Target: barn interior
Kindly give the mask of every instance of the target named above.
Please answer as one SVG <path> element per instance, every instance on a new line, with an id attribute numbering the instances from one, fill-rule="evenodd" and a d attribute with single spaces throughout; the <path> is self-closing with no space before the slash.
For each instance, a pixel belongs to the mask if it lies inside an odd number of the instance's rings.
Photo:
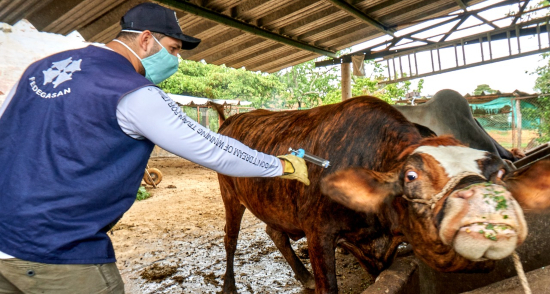
<path id="1" fill-rule="evenodd" d="M 77 30 L 86 41 L 104 43 L 113 39 L 120 29 L 119 22 L 122 15 L 133 6 L 145 2 L 154 2 L 175 10 L 184 33 L 203 40 L 196 49 L 180 52 L 181 58 L 254 71 L 273 73 L 297 64 L 315 59 L 318 66 L 341 66 L 342 100 L 351 97 L 350 82 L 354 58 L 360 61 L 374 59 L 387 67 L 386 82 L 395 82 L 549 51 L 550 47 L 550 26 L 547 15 L 524 17 L 545 10 L 550 6 L 535 6 L 540 1 L 516 0 L 271 0 L 161 0 L 157 1 L 131 0 L 0 0 L 0 22 L 14 24 L 24 18 L 40 31 L 66 35 Z M 511 261 L 504 259 L 495 273 L 474 275 L 435 273 L 420 262 L 413 269 L 407 271 L 408 281 L 422 293 L 440 293 L 449 287 L 461 291 L 469 291 L 515 275 Z M 549 224 L 543 217 L 531 216 L 529 220 L 533 232 L 542 232 L 520 249 L 526 271 L 535 270 L 550 264 L 550 256 L 541 250 L 550 240 L 550 236 L 542 233 Z M 496 54 L 490 45 L 499 40 L 508 44 L 506 54 Z M 417 55 L 427 53 L 433 61 L 423 70 L 417 62 Z M 475 46 L 481 54 L 481 60 L 469 60 L 466 46 Z M 511 4 L 515 8 L 508 13 L 504 11 L 501 17 L 488 18 L 488 12 L 509 8 Z M 522 38 L 530 36 L 538 41 L 531 47 L 527 47 Z M 349 53 L 349 48 L 366 43 L 361 49 Z M 443 65 L 443 60 L 453 60 L 453 65 Z M 443 56 L 444 49 L 450 50 L 450 55 Z"/>

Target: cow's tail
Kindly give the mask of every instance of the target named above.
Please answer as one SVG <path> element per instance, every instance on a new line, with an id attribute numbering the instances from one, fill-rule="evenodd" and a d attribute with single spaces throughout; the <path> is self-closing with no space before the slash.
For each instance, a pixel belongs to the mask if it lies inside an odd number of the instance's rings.
<path id="1" fill-rule="evenodd" d="M 226 118 L 224 111 L 224 106 L 220 104 L 212 102 L 208 102 L 208 104 L 206 104 L 216 110 L 222 123 L 225 122 Z"/>

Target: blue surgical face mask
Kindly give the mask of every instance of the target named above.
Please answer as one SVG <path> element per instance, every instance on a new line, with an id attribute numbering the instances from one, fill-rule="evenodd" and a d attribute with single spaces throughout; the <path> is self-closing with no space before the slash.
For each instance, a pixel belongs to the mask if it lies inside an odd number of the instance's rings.
<path id="1" fill-rule="evenodd" d="M 115 39 L 115 40 L 123 45 L 133 53 L 141 62 L 145 70 L 145 77 L 154 84 L 158 84 L 167 79 L 177 71 L 179 63 L 178 61 L 178 57 L 170 54 L 158 40 L 153 36 L 154 40 L 161 46 L 161 50 L 158 52 L 152 55 L 142 59 L 128 46 L 119 40 Z"/>

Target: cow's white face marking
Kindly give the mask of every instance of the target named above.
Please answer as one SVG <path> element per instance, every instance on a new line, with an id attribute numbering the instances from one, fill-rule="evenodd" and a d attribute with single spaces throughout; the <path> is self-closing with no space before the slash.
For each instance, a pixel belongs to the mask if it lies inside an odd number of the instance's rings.
<path id="1" fill-rule="evenodd" d="M 412 153 L 424 153 L 429 155 L 439 162 L 446 172 L 449 177 L 453 177 L 459 174 L 459 173 L 467 171 L 482 174 L 477 161 L 486 157 L 486 152 L 466 147 L 454 146 L 421 146 Z"/>

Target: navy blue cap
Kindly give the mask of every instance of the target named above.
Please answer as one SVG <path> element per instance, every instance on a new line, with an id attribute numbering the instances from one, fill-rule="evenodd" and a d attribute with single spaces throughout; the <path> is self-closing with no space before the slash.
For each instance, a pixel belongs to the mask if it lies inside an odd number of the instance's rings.
<path id="1" fill-rule="evenodd" d="M 191 50 L 198 46 L 201 40 L 184 34 L 183 33 L 178 21 L 175 11 L 156 4 L 147 2 L 138 5 L 130 9 L 121 19 L 120 23 L 123 30 L 132 30 L 141 31 L 148 30 L 152 32 L 160 33 L 165 35 L 182 41 L 182 49 Z"/>

